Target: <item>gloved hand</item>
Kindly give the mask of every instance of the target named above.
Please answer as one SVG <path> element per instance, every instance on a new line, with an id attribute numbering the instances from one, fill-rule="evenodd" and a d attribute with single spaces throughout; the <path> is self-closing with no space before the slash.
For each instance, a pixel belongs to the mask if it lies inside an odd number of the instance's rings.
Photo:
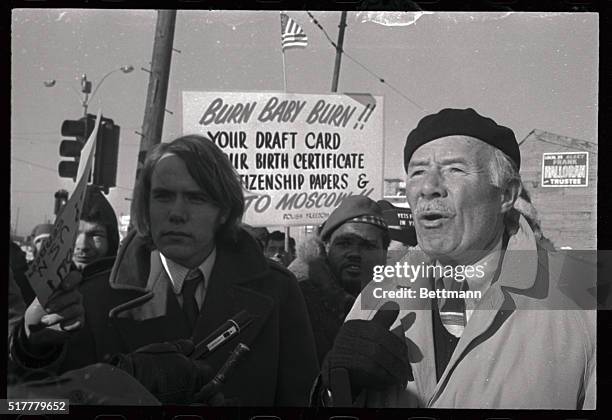
<path id="1" fill-rule="evenodd" d="M 37 298 L 30 304 L 24 315 L 24 330 L 29 352 L 35 353 L 44 353 L 49 347 L 61 345 L 70 338 L 70 332 L 81 328 L 84 324 L 84 309 L 82 303 L 82 296 L 77 289 L 82 277 L 79 271 L 73 270 L 63 279 L 58 289 L 51 294 L 44 309 Z"/>
<path id="2" fill-rule="evenodd" d="M 189 359 L 189 355 L 195 350 L 192 340 L 182 339 L 173 342 L 157 343 L 144 346 L 129 354 L 120 354 L 113 357 L 111 363 L 133 376 L 150 392 L 163 403 L 172 404 L 188 404 L 207 401 L 196 401 L 195 397 L 202 387 L 211 380 L 214 374 L 211 366 L 201 361 Z"/>
<path id="3" fill-rule="evenodd" d="M 322 377 L 323 385 L 328 389 L 332 389 L 332 399 L 333 393 L 331 376 L 334 369 L 347 369 L 353 398 L 359 394 L 364 388 L 381 390 L 394 385 L 405 385 L 408 379 L 413 377 L 408 358 L 408 351 L 404 340 L 388 330 L 399 313 L 399 306 L 393 302 L 388 302 L 381 307 L 372 320 L 349 320 L 341 328 L 330 351 L 327 355 L 322 366 Z"/>

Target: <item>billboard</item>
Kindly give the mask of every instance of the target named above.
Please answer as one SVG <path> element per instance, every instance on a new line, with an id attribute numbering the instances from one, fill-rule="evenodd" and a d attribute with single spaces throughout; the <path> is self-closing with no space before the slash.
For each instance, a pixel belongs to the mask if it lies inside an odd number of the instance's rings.
<path id="1" fill-rule="evenodd" d="M 262 92 L 204 92 L 184 91 L 183 96 L 183 134 L 200 134 L 212 141 L 228 156 L 239 176 L 245 191 L 246 210 L 243 222 L 256 226 L 318 225 L 324 221 L 346 196 L 359 194 L 377 198 L 382 197 L 383 179 L 383 97 L 366 94 L 309 94 Z"/>
<path id="2" fill-rule="evenodd" d="M 560 152 L 558 153 L 543 153 L 542 162 L 542 187 L 584 187 L 588 186 L 588 152 Z"/>

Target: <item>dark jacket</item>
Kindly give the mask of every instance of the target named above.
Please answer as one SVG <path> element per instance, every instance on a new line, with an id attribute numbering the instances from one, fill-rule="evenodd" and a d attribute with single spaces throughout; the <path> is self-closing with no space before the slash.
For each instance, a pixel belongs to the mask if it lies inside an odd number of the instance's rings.
<path id="1" fill-rule="evenodd" d="M 336 336 L 356 298 L 347 292 L 339 285 L 339 281 L 335 278 L 320 247 L 313 243 L 308 243 L 301 247 L 299 256 L 288 268 L 298 277 L 298 283 L 304 296 L 314 334 L 319 362 L 322 363 L 325 356 L 332 346 Z M 316 242 L 316 238 L 310 238 L 306 241 Z"/>
<path id="2" fill-rule="evenodd" d="M 208 284 L 205 301 L 193 332 L 188 329 L 183 313 L 173 293 L 169 291 L 170 282 L 160 260 L 158 252 L 151 249 L 141 237 L 131 234 L 124 240 L 113 269 L 99 272 L 83 282 L 80 288 L 86 313 L 86 325 L 68 343 L 59 372 L 78 368 L 97 362 L 108 362 L 113 354 L 130 352 L 146 344 L 192 337 L 196 343 L 204 338 L 240 310 L 247 310 L 256 320 L 235 339 L 221 346 L 205 359 L 217 371 L 239 341 L 247 344 L 251 349 L 221 390 L 227 398 L 236 398 L 242 406 L 303 406 L 307 404 L 309 390 L 318 371 L 314 342 L 303 298 L 293 276 L 281 266 L 269 264 L 251 237 L 242 230 L 236 245 L 217 244 L 216 261 Z"/>

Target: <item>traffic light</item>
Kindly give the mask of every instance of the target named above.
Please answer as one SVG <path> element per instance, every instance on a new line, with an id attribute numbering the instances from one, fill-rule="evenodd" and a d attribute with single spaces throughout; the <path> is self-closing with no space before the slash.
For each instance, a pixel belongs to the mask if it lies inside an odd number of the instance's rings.
<path id="1" fill-rule="evenodd" d="M 110 188 L 116 186 L 116 178 L 118 159 L 120 129 L 119 125 L 115 125 L 112 119 L 102 118 L 98 133 L 93 168 L 93 184 L 99 186 L 106 194 Z"/>
<path id="2" fill-rule="evenodd" d="M 90 115 L 83 117 L 78 120 L 64 120 L 61 127 L 61 136 L 75 137 L 72 139 L 66 139 L 61 141 L 59 151 L 60 156 L 72 158 L 74 160 L 64 160 L 59 162 L 58 168 L 59 176 L 64 177 L 71 178 L 76 181 L 81 151 L 94 127 L 95 121 L 95 117 Z"/>
<path id="3" fill-rule="evenodd" d="M 119 147 L 120 127 L 114 123 L 112 119 L 101 117 L 100 125 L 98 129 L 96 147 L 94 153 L 92 184 L 98 186 L 107 194 L 110 188 L 116 186 L 116 177 Z M 58 168 L 60 177 L 69 177 L 76 181 L 81 152 L 95 126 L 96 116 L 90 114 L 78 120 L 64 120 L 60 134 L 76 138 L 72 140 L 63 140 L 60 144 L 60 156 L 73 158 L 73 161 L 60 161 Z"/>

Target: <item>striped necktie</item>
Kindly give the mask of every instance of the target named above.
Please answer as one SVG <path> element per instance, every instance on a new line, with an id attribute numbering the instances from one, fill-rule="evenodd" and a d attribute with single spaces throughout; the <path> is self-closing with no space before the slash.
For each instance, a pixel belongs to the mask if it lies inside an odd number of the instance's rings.
<path id="1" fill-rule="evenodd" d="M 466 324 L 466 309 L 464 299 L 448 297 L 448 298 L 439 300 L 439 304 L 438 305 L 440 317 L 442 323 L 449 333 L 456 337 L 461 337 Z M 449 288 L 445 288 L 445 283 L 443 278 L 436 279 L 436 286 L 438 290 L 442 290 L 459 291 L 467 289 L 467 281 L 459 282 L 453 279 L 449 279 L 446 281 L 450 283 Z"/>
<path id="2" fill-rule="evenodd" d="M 183 283 L 182 291 L 181 291 L 183 303 L 183 311 L 185 314 L 190 329 L 193 329 L 199 313 L 199 307 L 195 296 L 195 292 L 199 284 L 204 278 L 202 271 L 196 268 L 187 275 Z"/>

